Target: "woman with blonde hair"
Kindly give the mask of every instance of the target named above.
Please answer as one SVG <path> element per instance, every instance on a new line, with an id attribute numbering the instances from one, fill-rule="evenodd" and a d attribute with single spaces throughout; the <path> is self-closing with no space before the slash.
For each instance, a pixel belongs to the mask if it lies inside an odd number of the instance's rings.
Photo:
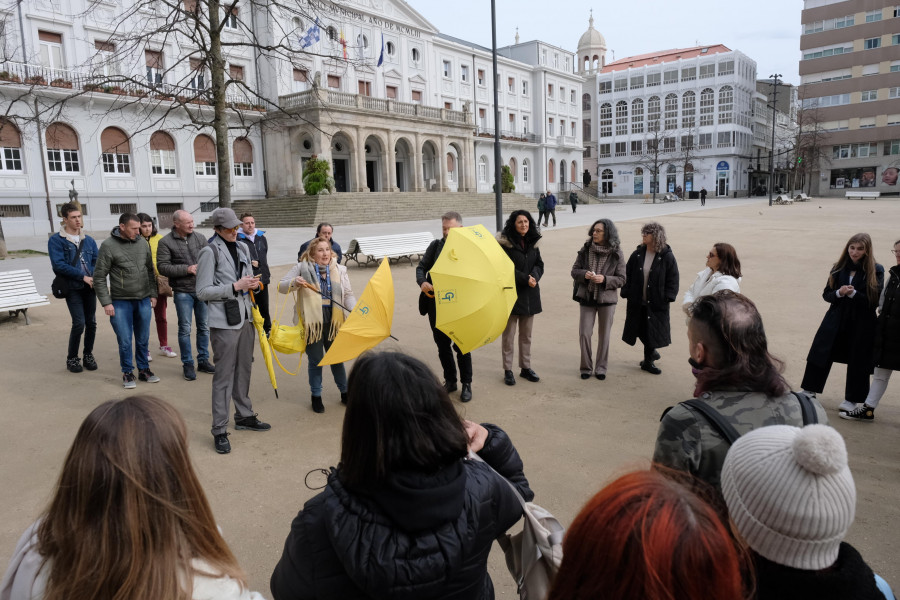
<path id="1" fill-rule="evenodd" d="M 346 267 L 338 263 L 333 253 L 330 240 L 320 237 L 313 240 L 301 256 L 301 260 L 279 281 L 279 291 L 286 294 L 297 288 L 298 292 L 294 315 L 294 325 L 302 318 L 306 339 L 306 351 L 312 407 L 315 413 L 323 413 L 325 409 L 322 400 L 322 368 L 318 364 L 330 347 L 345 319 L 345 311 L 352 310 L 356 302 Z M 332 374 L 341 394 L 341 402 L 346 405 L 347 395 L 347 376 L 343 362 L 331 365 Z"/>
<path id="2" fill-rule="evenodd" d="M 219 530 L 188 454 L 186 425 L 172 405 L 152 397 L 137 396 L 106 402 L 94 409 L 80 426 L 67 456 L 51 502 L 38 521 L 27 530 L 18 543 L 9 568 L 0 585 L 0 600 L 160 600 L 198 600 L 202 599 L 261 600 L 262 596 L 247 590 L 245 577 Z"/>

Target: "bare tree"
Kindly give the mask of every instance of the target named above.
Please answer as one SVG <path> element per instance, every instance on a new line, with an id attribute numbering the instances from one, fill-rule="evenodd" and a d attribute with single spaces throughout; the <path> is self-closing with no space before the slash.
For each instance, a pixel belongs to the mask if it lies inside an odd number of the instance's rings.
<path id="1" fill-rule="evenodd" d="M 823 128 L 818 108 L 804 108 L 798 112 L 797 121 L 798 127 L 793 145 L 792 164 L 794 168 L 795 182 L 797 187 L 801 186 L 804 178 L 806 182 L 807 194 L 810 194 L 813 174 L 819 172 L 822 166 L 830 164 L 831 158 L 827 152 L 829 133 Z"/>
<path id="2" fill-rule="evenodd" d="M 673 159 L 678 166 L 682 174 L 682 189 L 684 194 L 688 194 L 687 178 L 689 173 L 693 173 L 693 164 L 699 155 L 697 133 L 696 126 L 690 125 L 681 129 L 679 133 L 679 141 L 678 150 Z"/>
<path id="3" fill-rule="evenodd" d="M 637 160 L 637 164 L 650 172 L 653 203 L 656 203 L 656 196 L 658 192 L 660 171 L 662 166 L 666 161 L 663 156 L 666 151 L 665 144 L 666 136 L 660 127 L 660 120 L 658 116 L 647 122 L 647 132 L 642 142 L 642 152 L 640 156 Z"/>

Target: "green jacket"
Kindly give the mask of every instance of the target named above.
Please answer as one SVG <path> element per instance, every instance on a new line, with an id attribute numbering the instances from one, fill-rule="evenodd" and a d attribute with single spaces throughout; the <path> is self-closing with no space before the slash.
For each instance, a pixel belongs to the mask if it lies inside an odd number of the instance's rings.
<path id="1" fill-rule="evenodd" d="M 118 226 L 111 231 L 111 236 L 101 244 L 94 273 L 94 288 L 98 299 L 103 307 L 111 305 L 113 300 L 140 300 L 148 297 L 157 298 L 157 286 L 150 247 L 139 234 L 133 241 L 122 236 Z M 110 278 L 107 285 L 107 274 Z"/>

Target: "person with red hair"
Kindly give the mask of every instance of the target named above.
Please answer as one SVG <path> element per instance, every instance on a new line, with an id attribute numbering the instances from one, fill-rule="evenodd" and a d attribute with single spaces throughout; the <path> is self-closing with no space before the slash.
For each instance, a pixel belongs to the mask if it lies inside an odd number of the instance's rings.
<path id="1" fill-rule="evenodd" d="M 742 569 L 747 563 L 746 553 L 739 550 L 726 527 L 712 506 L 680 482 L 685 480 L 685 475 L 659 467 L 623 475 L 598 492 L 584 507 L 569 528 L 563 544 L 563 560 L 547 600 L 611 600 L 640 598 L 646 600 L 706 600 L 714 589 L 717 600 L 742 600 L 745 596 L 742 580 Z"/>

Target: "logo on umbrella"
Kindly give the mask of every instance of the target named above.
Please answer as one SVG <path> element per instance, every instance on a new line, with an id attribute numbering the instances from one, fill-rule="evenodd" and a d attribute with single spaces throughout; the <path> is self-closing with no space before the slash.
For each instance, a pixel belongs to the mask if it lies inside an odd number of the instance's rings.
<path id="1" fill-rule="evenodd" d="M 440 304 L 447 303 L 451 303 L 455 301 L 456 297 L 455 290 L 448 290 L 441 294 L 438 298 Z"/>
<path id="2" fill-rule="evenodd" d="M 368 306 L 360 306 L 358 310 L 361 314 L 366 315 L 368 314 L 370 309 L 369 308 Z"/>

